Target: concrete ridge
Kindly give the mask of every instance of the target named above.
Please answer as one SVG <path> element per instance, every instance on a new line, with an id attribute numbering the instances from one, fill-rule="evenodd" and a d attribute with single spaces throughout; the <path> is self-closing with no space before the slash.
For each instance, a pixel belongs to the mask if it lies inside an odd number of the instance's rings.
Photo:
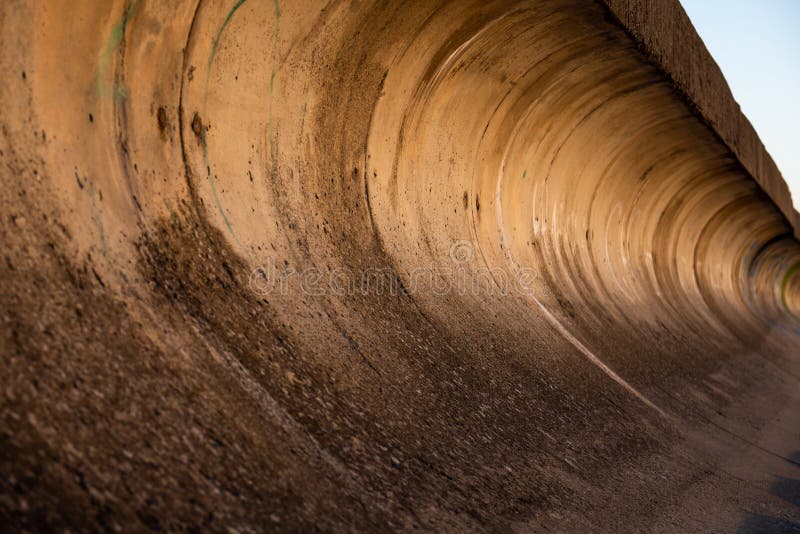
<path id="1" fill-rule="evenodd" d="M 694 27 L 679 0 L 597 0 L 610 11 L 651 62 L 673 81 L 677 89 L 733 154 L 785 217 L 796 237 L 800 238 L 800 215 L 793 205 L 791 194 L 787 184 L 776 164 L 751 124 L 736 101 L 721 70 Z"/>

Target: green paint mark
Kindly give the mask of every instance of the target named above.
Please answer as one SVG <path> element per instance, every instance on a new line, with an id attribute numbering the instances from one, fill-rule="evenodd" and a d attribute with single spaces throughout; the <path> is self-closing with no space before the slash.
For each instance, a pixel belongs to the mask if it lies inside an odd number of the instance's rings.
<path id="1" fill-rule="evenodd" d="M 224 32 L 234 15 L 247 0 L 237 0 L 221 25 L 214 39 L 208 62 L 205 83 L 205 89 L 203 103 L 203 117 L 207 117 L 207 102 L 209 90 L 211 70 L 218 51 L 220 42 Z M 277 58 L 277 50 L 281 12 L 278 0 L 273 0 L 276 20 L 276 26 L 272 52 L 273 63 L 270 81 L 270 108 L 268 114 L 267 135 L 270 141 L 270 152 L 273 163 L 275 166 L 275 150 L 274 137 L 272 133 L 272 97 L 274 90 L 275 77 L 276 73 L 275 65 Z M 205 131 L 201 136 L 201 145 L 209 182 L 214 200 L 219 212 L 228 231 L 240 248 L 245 250 L 235 233 L 221 203 L 214 178 L 210 170 L 210 161 Z"/>
<path id="2" fill-rule="evenodd" d="M 526 177 L 527 173 L 527 169 L 523 170 L 523 171 L 521 179 L 524 180 Z"/>
<path id="3" fill-rule="evenodd" d="M 789 283 L 793 277 L 800 269 L 800 261 L 791 267 L 787 272 L 784 277 L 782 281 L 781 288 L 781 298 L 784 306 L 788 311 L 788 306 L 786 302 L 786 289 Z"/>
<path id="4" fill-rule="evenodd" d="M 225 30 L 238 10 L 247 0 L 238 0 L 228 13 L 217 33 L 212 44 L 212 47 L 208 62 L 205 83 L 205 87 L 203 103 L 203 117 L 207 117 L 207 101 L 208 97 L 211 72 L 214 60 L 218 51 L 220 41 Z M 201 145 L 203 153 L 204 162 L 207 172 L 207 178 L 211 187 L 213 197 L 218 210 L 229 233 L 240 248 L 244 248 L 235 233 L 221 203 L 213 176 L 210 170 L 210 164 L 207 141 L 204 130 L 201 135 Z"/>
<path id="5" fill-rule="evenodd" d="M 179 223 L 179 219 L 178 215 L 174 210 L 170 203 L 164 199 L 163 203 L 164 207 L 168 212 L 170 221 L 176 227 Z"/>
<path id="6" fill-rule="evenodd" d="M 240 248 L 245 249 L 238 239 L 226 214 L 221 203 L 213 176 L 210 171 L 210 165 L 207 147 L 205 143 L 205 135 L 203 135 L 203 143 L 204 161 L 206 166 L 208 179 L 212 190 L 212 194 L 219 212 L 227 229 Z"/>
<path id="7" fill-rule="evenodd" d="M 276 151 L 275 140 L 273 133 L 273 126 L 272 113 L 273 105 L 274 85 L 276 73 L 276 65 L 278 57 L 278 46 L 280 31 L 280 26 L 281 10 L 278 0 L 273 0 L 276 20 L 275 32 L 273 41 L 272 58 L 272 68 L 270 80 L 269 95 L 269 105 L 267 129 L 267 136 L 269 140 L 271 161 L 273 166 L 273 172 L 277 171 Z"/>
<path id="8" fill-rule="evenodd" d="M 99 208 L 97 206 L 94 193 L 94 188 L 92 183 L 87 183 L 87 193 L 90 197 L 92 209 L 92 220 L 97 228 L 101 244 L 101 252 L 104 257 L 108 257 L 108 252 L 109 248 Z"/>
<path id="9" fill-rule="evenodd" d="M 101 96 L 112 96 L 116 98 L 125 98 L 125 93 L 124 88 L 117 88 L 107 81 L 111 63 L 113 57 L 120 45 L 124 37 L 127 26 L 133 14 L 138 1 L 130 3 L 124 11 L 120 20 L 112 29 L 98 56 L 98 71 L 96 81 L 97 93 Z"/>
<path id="10" fill-rule="evenodd" d="M 236 12 L 247 0 L 238 0 L 234 6 L 232 7 L 218 31 L 212 45 L 211 53 L 209 57 L 208 66 L 207 81 L 206 85 L 208 85 L 208 78 L 210 75 L 211 66 L 217 53 L 220 40 L 225 30 Z"/>

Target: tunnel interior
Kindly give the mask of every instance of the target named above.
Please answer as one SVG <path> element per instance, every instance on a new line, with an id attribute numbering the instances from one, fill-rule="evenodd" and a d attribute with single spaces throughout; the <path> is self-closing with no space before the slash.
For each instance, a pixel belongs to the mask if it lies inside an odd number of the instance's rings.
<path id="1" fill-rule="evenodd" d="M 0 148 L 4 249 L 0 379 L 0 519 L 25 529 L 96 525 L 103 529 L 365 530 L 383 527 L 411 530 L 733 529 L 797 525 L 800 481 L 800 250 L 793 218 L 669 75 L 652 60 L 612 8 L 594 0 L 214 2 L 60 2 L 0 4 Z"/>

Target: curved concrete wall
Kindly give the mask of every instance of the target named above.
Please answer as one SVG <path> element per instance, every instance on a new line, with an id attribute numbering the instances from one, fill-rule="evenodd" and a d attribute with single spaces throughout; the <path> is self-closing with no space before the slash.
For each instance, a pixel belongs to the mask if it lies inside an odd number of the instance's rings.
<path id="1" fill-rule="evenodd" d="M 797 516 L 800 481 L 800 360 L 800 248 L 788 192 L 760 142 L 738 112 L 721 77 L 677 4 L 602 4 L 586 0 L 393 2 L 138 2 L 5 2 L 0 8 L 2 235 L 4 241 L 0 426 L 0 517 L 18 528 L 185 529 L 577 529 L 683 530 L 789 528 Z"/>

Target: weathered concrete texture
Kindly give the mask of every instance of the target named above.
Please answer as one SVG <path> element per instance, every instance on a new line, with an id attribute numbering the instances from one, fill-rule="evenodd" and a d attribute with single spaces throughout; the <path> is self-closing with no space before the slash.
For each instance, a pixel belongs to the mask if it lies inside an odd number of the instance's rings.
<path id="1" fill-rule="evenodd" d="M 800 251 L 784 185 L 676 3 L 601 3 L 590 0 L 419 0 L 378 2 L 136 1 L 80 2 L 0 2 L 0 160 L 3 258 L 0 262 L 0 524 L 10 529 L 163 530 L 615 530 L 693 531 L 798 528 L 800 478 Z"/>

